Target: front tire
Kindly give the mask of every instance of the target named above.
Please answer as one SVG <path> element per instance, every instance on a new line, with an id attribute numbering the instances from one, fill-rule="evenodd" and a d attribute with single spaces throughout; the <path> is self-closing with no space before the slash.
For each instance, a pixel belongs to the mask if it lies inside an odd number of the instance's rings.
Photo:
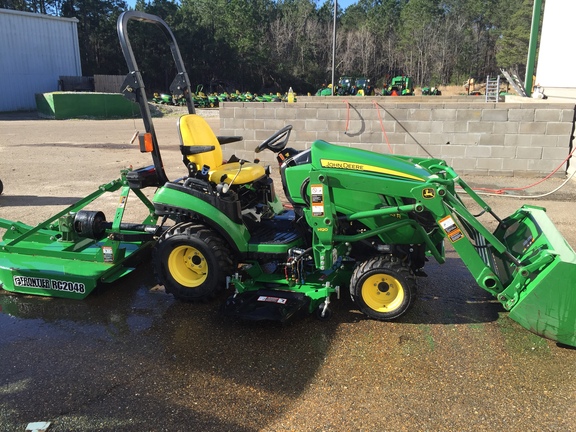
<path id="1" fill-rule="evenodd" d="M 372 319 L 383 321 L 392 320 L 404 314 L 411 307 L 416 291 L 416 279 L 411 270 L 395 257 L 385 256 L 387 257 L 373 257 L 362 263 L 354 270 L 351 280 L 350 289 L 352 298 L 362 312 Z"/>
<path id="2" fill-rule="evenodd" d="M 158 242 L 153 253 L 153 260 L 154 270 L 159 283 L 164 285 L 166 292 L 173 294 L 176 299 L 187 301 L 200 301 L 210 299 L 225 288 L 226 278 L 234 272 L 234 260 L 225 241 L 218 234 L 211 230 L 199 225 L 183 224 L 176 227 L 166 233 Z"/>

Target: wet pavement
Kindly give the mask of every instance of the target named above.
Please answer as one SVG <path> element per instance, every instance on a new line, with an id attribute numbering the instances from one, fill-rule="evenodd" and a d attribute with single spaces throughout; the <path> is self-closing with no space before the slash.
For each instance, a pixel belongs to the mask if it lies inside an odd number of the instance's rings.
<path id="1" fill-rule="evenodd" d="M 576 430 L 576 351 L 534 335 L 510 320 L 498 302 L 478 287 L 458 256 L 449 249 L 445 265 L 430 263 L 426 269 L 429 277 L 419 280 L 418 297 L 412 309 L 396 322 L 384 323 L 366 319 L 346 296 L 333 302 L 334 316 L 326 322 L 307 316 L 288 325 L 241 323 L 221 317 L 218 307 L 223 298 L 200 304 L 177 302 L 154 283 L 149 261 L 118 282 L 103 287 L 83 301 L 15 295 L 0 291 L 0 430 L 24 431 L 28 422 L 51 421 L 50 431 L 558 431 Z M 125 123 L 62 122 L 39 125 L 53 146 L 43 152 L 41 162 L 28 157 L 35 142 L 29 132 L 40 128 L 33 120 L 26 120 L 27 134 L 10 121 L 0 121 L 0 178 L 5 179 L 5 194 L 0 197 L 0 216 L 28 221 L 46 214 L 93 189 L 102 178 L 109 179 L 119 163 L 141 156 L 111 132 L 121 123 L 121 137 L 131 136 L 133 125 Z M 524 203 L 546 206 L 554 223 L 574 247 L 576 243 L 573 215 L 574 183 L 546 200 L 487 198 L 496 211 L 505 216 Z M 527 181 L 521 179 L 473 178 L 471 182 L 497 188 Z M 74 154 L 97 155 L 100 159 L 84 165 Z M 551 190 L 562 181 L 554 178 L 538 190 Z M 166 161 L 179 160 L 177 152 L 166 152 Z M 106 131 L 106 141 L 96 139 L 98 130 Z M 172 131 L 174 119 L 167 119 L 165 131 Z M 61 175 L 81 169 L 83 176 Z M 80 139 L 71 134 L 77 127 L 83 132 Z M 47 163 L 52 170 L 35 176 Z M 163 121 L 157 127 L 163 133 Z"/>

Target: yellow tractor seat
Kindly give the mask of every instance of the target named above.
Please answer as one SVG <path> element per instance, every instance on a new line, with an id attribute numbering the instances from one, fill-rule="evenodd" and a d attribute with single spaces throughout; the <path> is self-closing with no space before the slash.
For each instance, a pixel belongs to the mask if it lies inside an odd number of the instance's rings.
<path id="1" fill-rule="evenodd" d="M 183 160 L 186 165 L 192 161 L 200 171 L 204 165 L 209 167 L 208 180 L 215 183 L 221 183 L 223 175 L 226 175 L 225 182 L 229 184 L 234 180 L 234 184 L 245 184 L 250 183 L 264 176 L 265 174 L 265 168 L 261 165 L 254 163 L 246 162 L 241 165 L 239 162 L 223 163 L 223 156 L 220 142 L 205 119 L 195 114 L 187 114 L 180 117 L 178 121 L 178 129 L 183 156 Z M 194 154 L 194 147 L 199 147 L 200 152 Z"/>

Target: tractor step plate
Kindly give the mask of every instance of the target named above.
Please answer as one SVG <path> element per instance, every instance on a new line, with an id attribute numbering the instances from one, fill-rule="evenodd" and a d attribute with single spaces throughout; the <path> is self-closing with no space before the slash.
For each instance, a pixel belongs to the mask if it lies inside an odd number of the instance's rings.
<path id="1" fill-rule="evenodd" d="M 255 291 L 249 291 L 237 294 L 227 299 L 222 308 L 223 313 L 228 316 L 232 316 L 237 318 L 254 321 L 276 321 L 284 323 L 297 315 L 301 311 L 307 313 L 309 305 L 310 299 L 302 293 L 298 293 L 287 291 L 262 289 Z"/>

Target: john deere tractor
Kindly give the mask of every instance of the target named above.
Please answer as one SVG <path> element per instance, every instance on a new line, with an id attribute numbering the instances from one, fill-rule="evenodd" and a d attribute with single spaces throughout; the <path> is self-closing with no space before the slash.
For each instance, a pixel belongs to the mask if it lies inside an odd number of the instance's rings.
<path id="1" fill-rule="evenodd" d="M 146 132 L 139 136 L 141 150 L 152 155 L 151 166 L 126 172 L 85 199 L 36 227 L 0 219 L 0 227 L 8 228 L 0 247 L 0 284 L 8 291 L 83 299 L 98 282 L 114 280 L 133 269 L 132 258 L 142 250 L 152 247 L 152 262 L 159 284 L 180 300 L 195 301 L 224 296 L 223 313 L 244 319 L 286 321 L 302 312 L 315 314 L 323 320 L 331 315 L 330 303 L 349 294 L 361 312 L 376 320 L 394 320 L 408 311 L 414 300 L 419 277 L 424 276 L 427 259 L 445 262 L 444 241 L 453 246 L 481 288 L 493 294 L 516 321 L 534 333 L 576 347 L 576 289 L 572 281 L 576 278 L 576 255 L 541 208 L 525 205 L 510 216 L 501 218 L 441 159 L 381 154 L 316 140 L 305 151 L 287 147 L 292 127 L 288 124 L 256 147 L 254 152 L 273 151 L 277 156 L 286 204 L 279 201 L 269 167 L 232 157 L 223 163 L 223 146 L 241 137 L 216 137 L 204 119 L 195 114 L 188 78 L 174 36 L 163 19 L 140 12 L 128 10 L 118 19 L 118 33 L 129 71 L 122 88 L 124 95 L 140 105 Z M 146 99 L 145 89 L 125 30 L 130 19 L 155 25 L 165 34 L 178 70 L 170 91 L 187 98 L 188 113 L 178 120 L 179 149 L 188 172 L 184 177 L 170 181 L 165 172 Z M 112 223 L 100 212 L 83 210 L 83 206 L 97 195 L 114 190 L 137 194 L 151 214 L 141 223 L 122 223 L 123 198 Z M 494 233 L 485 228 L 469 210 L 460 196 L 467 195 L 499 224 Z M 141 191 L 154 187 L 153 197 L 149 202 Z"/>

